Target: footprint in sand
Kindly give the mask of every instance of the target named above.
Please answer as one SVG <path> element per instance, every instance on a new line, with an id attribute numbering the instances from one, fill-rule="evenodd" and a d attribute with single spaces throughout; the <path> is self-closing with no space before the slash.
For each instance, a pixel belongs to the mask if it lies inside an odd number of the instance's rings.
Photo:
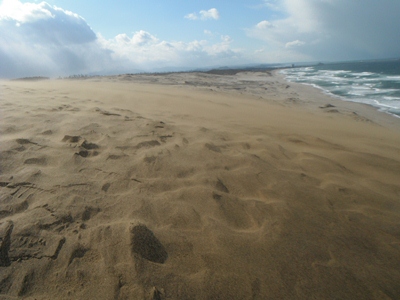
<path id="1" fill-rule="evenodd" d="M 99 155 L 99 152 L 95 151 L 90 151 L 83 149 L 79 151 L 74 154 L 85 158 L 88 157 L 95 156 Z"/>
<path id="2" fill-rule="evenodd" d="M 156 156 L 151 156 L 147 157 L 147 156 L 142 160 L 145 162 L 150 164 L 156 162 L 157 158 Z"/>
<path id="3" fill-rule="evenodd" d="M 163 136 L 159 136 L 160 140 L 164 143 L 166 143 L 168 138 L 172 138 L 174 136 L 170 135 L 161 135 Z"/>
<path id="4" fill-rule="evenodd" d="M 165 248 L 161 243 L 155 236 L 153 232 L 146 227 L 144 224 L 139 224 L 130 228 L 131 238 L 131 247 L 133 253 L 137 254 L 141 257 L 152 262 L 159 263 L 163 264 L 168 258 L 168 254 Z"/>
<path id="5" fill-rule="evenodd" d="M 0 224 L 0 265 L 4 267 L 9 266 L 11 262 L 26 260 L 35 260 L 45 258 L 54 260 L 58 258 L 58 255 L 66 240 L 66 238 L 58 234 L 49 234 L 47 230 L 39 230 L 42 229 L 48 229 L 61 223 L 63 223 L 63 220 L 58 220 L 53 216 L 47 215 L 44 210 L 35 217 L 39 217 L 37 223 L 33 224 L 26 224 L 27 221 L 21 222 L 8 222 Z"/>
<path id="6" fill-rule="evenodd" d="M 88 142 L 85 139 L 81 145 L 81 147 L 86 148 L 84 149 L 89 150 L 97 149 L 100 147 L 96 144 Z"/>
<path id="7" fill-rule="evenodd" d="M 53 131 L 51 130 L 47 130 L 41 133 L 43 135 L 52 135 L 53 133 Z"/>
<path id="8" fill-rule="evenodd" d="M 113 113 L 105 111 L 104 111 L 100 113 L 106 116 L 122 116 L 119 114 Z"/>
<path id="9" fill-rule="evenodd" d="M 96 108 L 95 111 L 96 111 L 103 115 L 108 116 L 121 116 L 120 114 L 114 113 L 107 111 L 105 111 L 99 108 Z"/>
<path id="10" fill-rule="evenodd" d="M 82 258 L 83 258 L 87 251 L 89 251 L 90 250 L 86 248 L 81 245 L 77 245 L 75 249 L 72 252 L 68 262 L 68 267 L 75 259 Z"/>
<path id="11" fill-rule="evenodd" d="M 61 140 L 64 142 L 73 143 L 78 145 L 80 149 L 80 151 L 74 154 L 85 158 L 91 156 L 97 156 L 99 153 L 96 151 L 91 151 L 100 147 L 98 145 L 94 143 L 90 143 L 80 136 L 75 136 L 65 135 L 63 139 Z"/>
<path id="12" fill-rule="evenodd" d="M 111 185 L 110 183 L 105 183 L 102 187 L 102 191 L 107 192 Z"/>
<path id="13" fill-rule="evenodd" d="M 79 136 L 75 136 L 65 135 L 63 139 L 61 140 L 64 142 L 75 143 L 77 143 L 83 138 Z"/>
<path id="14" fill-rule="evenodd" d="M 8 221 L 8 222 L 1 224 L 0 225 L 1 242 L 0 245 L 0 266 L 2 267 L 6 267 L 10 265 L 11 264 L 9 256 L 9 254 L 11 243 L 11 234 L 14 228 L 14 225 L 12 221 Z"/>
<path id="15" fill-rule="evenodd" d="M 47 164 L 47 159 L 44 157 L 40 157 L 42 158 L 30 158 L 24 161 L 24 164 L 28 164 L 41 165 L 43 166 Z"/>
<path id="16" fill-rule="evenodd" d="M 32 142 L 28 139 L 20 138 L 22 139 L 16 139 L 16 142 L 21 145 L 31 144 L 38 145 L 37 143 Z"/>
<path id="17" fill-rule="evenodd" d="M 157 140 L 152 140 L 150 141 L 145 141 L 140 143 L 135 146 L 136 149 L 145 148 L 149 148 L 161 145 Z"/>
<path id="18" fill-rule="evenodd" d="M 83 212 L 82 213 L 81 217 L 82 221 L 86 221 L 90 220 L 90 219 L 101 211 L 101 209 L 97 207 L 85 206 L 85 208 Z"/>
<path id="19" fill-rule="evenodd" d="M 211 143 L 206 143 L 205 146 L 208 150 L 219 153 L 221 153 L 221 151 L 220 147 L 217 146 Z"/>
<path id="20" fill-rule="evenodd" d="M 229 190 L 228 189 L 220 179 L 219 178 L 216 184 L 216 189 L 220 191 L 225 193 L 229 193 Z"/>

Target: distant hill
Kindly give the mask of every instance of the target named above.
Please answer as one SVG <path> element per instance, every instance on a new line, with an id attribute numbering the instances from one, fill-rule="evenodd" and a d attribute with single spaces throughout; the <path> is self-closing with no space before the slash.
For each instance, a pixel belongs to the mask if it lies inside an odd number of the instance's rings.
<path id="1" fill-rule="evenodd" d="M 27 77 L 12 79 L 14 81 L 31 81 L 48 80 L 49 78 L 50 77 L 35 76 L 33 77 Z"/>

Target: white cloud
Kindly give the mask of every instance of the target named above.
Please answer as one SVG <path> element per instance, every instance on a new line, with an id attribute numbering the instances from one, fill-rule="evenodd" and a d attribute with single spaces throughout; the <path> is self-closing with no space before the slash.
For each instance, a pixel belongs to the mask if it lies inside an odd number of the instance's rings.
<path id="1" fill-rule="evenodd" d="M 208 10 L 202 10 L 198 13 L 200 14 L 195 13 L 191 13 L 186 15 L 185 18 L 192 20 L 217 20 L 220 18 L 220 14 L 219 12 L 216 8 L 212 8 Z"/>
<path id="2" fill-rule="evenodd" d="M 0 77 L 32 76 L 40 74 L 49 75 L 62 75 L 77 71 L 86 72 L 96 71 L 106 64 L 111 64 L 111 58 L 108 50 L 99 47 L 96 35 L 87 24 L 84 19 L 75 14 L 50 5 L 44 2 L 39 4 L 31 3 L 23 4 L 16 0 L 4 0 L 0 6 Z"/>
<path id="3" fill-rule="evenodd" d="M 29 36 L 30 40 L 36 43 L 42 42 L 56 44 L 61 43 L 76 44 L 94 41 L 97 37 L 92 30 L 87 24 L 85 20 L 77 14 L 54 7 L 44 2 L 39 4 L 29 3 L 22 3 L 17 0 L 4 0 L 0 6 L 0 19 L 1 25 L 0 29 L 3 34 L 10 33 L 3 28 L 7 27 L 12 30 L 13 25 L 20 28 L 18 30 L 14 30 L 17 36 L 22 35 Z"/>
<path id="4" fill-rule="evenodd" d="M 233 41 L 231 37 L 228 35 L 221 35 L 221 40 L 225 43 L 229 44 Z"/>
<path id="5" fill-rule="evenodd" d="M 185 18 L 192 20 L 198 20 L 199 18 L 197 14 L 195 13 L 192 13 L 185 15 L 184 19 Z"/>
<path id="6" fill-rule="evenodd" d="M 265 20 L 260 22 L 256 25 L 256 28 L 261 29 L 265 29 L 272 28 L 276 27 L 270 22 Z"/>
<path id="7" fill-rule="evenodd" d="M 118 35 L 111 39 L 106 39 L 99 34 L 95 34 L 83 18 L 76 14 L 45 3 L 22 3 L 17 0 L 5 0 L 0 7 L 0 77 L 49 76 L 62 76 L 74 74 L 104 73 L 124 73 L 139 70 L 151 71 L 158 68 L 179 67 L 183 68 L 192 67 L 192 68 L 224 64 L 238 63 L 240 59 L 240 51 L 231 49 L 232 39 L 228 36 L 221 36 L 220 41 L 194 40 L 190 42 L 174 41 L 165 41 L 146 31 L 140 30 L 129 36 L 124 33 Z M 217 17 L 211 9 L 210 16 Z M 203 18 L 210 17 L 205 13 Z"/>
<path id="8" fill-rule="evenodd" d="M 11 19 L 21 23 L 30 22 L 41 19 L 45 19 L 49 17 L 53 17 L 51 11 L 47 8 L 47 4 L 45 2 L 39 3 L 41 4 L 27 3 L 23 4 L 17 0 L 3 0 L 0 6 L 0 20 L 5 19 Z"/>
<path id="9" fill-rule="evenodd" d="M 134 34 L 131 40 L 131 43 L 136 46 L 143 46 L 147 44 L 151 44 L 159 42 L 158 41 L 158 39 L 154 36 L 147 32 L 142 30 L 140 30 Z"/>
<path id="10" fill-rule="evenodd" d="M 144 31 L 138 31 L 130 38 L 125 35 L 117 35 L 114 39 L 108 40 L 101 38 L 101 43 L 105 49 L 110 49 L 113 53 L 113 57 L 118 60 L 125 60 L 134 63 L 136 67 L 147 70 L 154 68 L 171 66 L 178 67 L 188 67 L 186 66 L 200 67 L 206 65 L 221 64 L 221 59 L 226 61 L 238 59 L 239 53 L 231 49 L 232 39 L 228 36 L 221 36 L 220 42 L 212 44 L 205 40 L 195 40 L 191 42 L 183 42 L 177 41 L 169 42 L 160 40 L 149 33 Z"/>
<path id="11" fill-rule="evenodd" d="M 288 48 L 297 47 L 305 45 L 305 42 L 297 40 L 294 41 L 290 42 L 289 42 L 285 44 L 285 47 Z"/>
<path id="12" fill-rule="evenodd" d="M 281 10 L 281 1 L 279 0 L 263 0 L 264 4 L 264 6 L 268 7 L 269 9 L 276 10 Z"/>
<path id="13" fill-rule="evenodd" d="M 201 19 L 204 20 L 211 19 L 218 20 L 220 17 L 220 15 L 217 9 L 213 8 L 212 8 L 207 11 L 204 10 L 200 11 Z"/>

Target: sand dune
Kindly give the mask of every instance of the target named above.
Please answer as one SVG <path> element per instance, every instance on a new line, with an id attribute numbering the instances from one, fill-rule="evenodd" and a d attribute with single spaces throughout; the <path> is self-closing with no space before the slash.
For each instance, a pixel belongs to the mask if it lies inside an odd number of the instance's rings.
<path id="1" fill-rule="evenodd" d="M 227 76 L 204 74 L 126 75 L 75 80 L 1 81 L 0 177 L 0 299 L 52 299 L 399 299 L 400 292 L 400 120 L 368 107 L 331 98 L 309 87 L 285 82 L 279 74 L 245 72 Z"/>

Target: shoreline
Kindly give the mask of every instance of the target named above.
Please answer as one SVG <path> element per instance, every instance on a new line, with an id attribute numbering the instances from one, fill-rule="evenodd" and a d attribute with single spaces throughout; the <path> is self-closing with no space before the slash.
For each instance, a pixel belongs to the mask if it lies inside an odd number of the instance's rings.
<path id="1" fill-rule="evenodd" d="M 367 99 L 371 102 L 367 103 L 364 101 L 360 101 L 352 100 L 351 98 L 347 98 L 343 96 L 337 95 L 322 87 L 318 86 L 318 85 L 313 83 L 301 82 L 301 84 L 308 85 L 320 90 L 321 90 L 326 94 L 331 96 L 335 98 L 341 99 L 343 101 L 358 103 L 369 105 L 373 107 L 379 111 L 384 112 L 397 118 L 400 118 L 400 116 L 399 112 L 391 112 L 391 110 L 397 111 L 399 109 L 395 106 L 386 105 L 379 103 L 380 102 L 376 99 L 372 99 L 372 98 Z M 281 75 L 285 76 L 283 72 L 283 68 L 280 73 Z M 291 81 L 288 79 L 286 79 L 290 82 L 297 82 L 295 81 Z"/>
<path id="2" fill-rule="evenodd" d="M 2 250 L 0 265 L 1 296 L 62 299 L 292 299 L 329 298 L 376 299 L 399 297 L 400 226 L 400 120 L 369 106 L 335 99 L 310 86 L 288 82 L 272 72 L 245 72 L 232 75 L 201 74 L 133 75 L 79 79 L 33 81 L 2 81 L 0 136 L 0 246 Z"/>
<path id="3" fill-rule="evenodd" d="M 284 74 L 280 73 L 280 70 L 276 70 L 274 73 L 289 83 L 302 86 L 305 86 L 315 91 L 315 93 L 320 94 L 322 99 L 331 99 L 336 104 L 341 103 L 345 103 L 342 105 L 337 105 L 342 107 L 349 111 L 353 109 L 353 112 L 362 114 L 362 113 L 366 114 L 366 117 L 373 119 L 378 118 L 379 121 L 392 128 L 396 129 L 400 129 L 398 126 L 400 117 L 394 114 L 381 110 L 377 107 L 370 104 L 354 101 L 349 100 L 331 93 L 318 86 L 315 86 L 311 84 L 303 83 L 298 83 L 290 81 L 285 78 Z M 386 116 L 391 117 L 386 119 Z M 391 120 L 394 118 L 396 120 Z"/>

